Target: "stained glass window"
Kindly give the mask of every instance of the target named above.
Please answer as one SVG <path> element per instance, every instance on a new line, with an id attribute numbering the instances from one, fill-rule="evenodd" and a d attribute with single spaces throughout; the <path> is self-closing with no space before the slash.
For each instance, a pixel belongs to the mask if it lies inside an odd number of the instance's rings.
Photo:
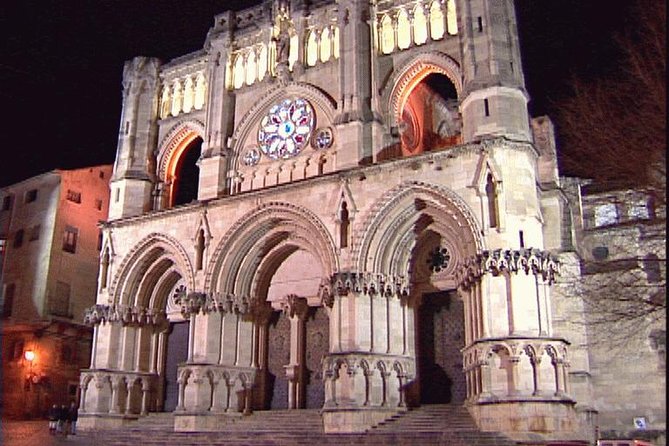
<path id="1" fill-rule="evenodd" d="M 308 142 L 314 126 L 314 115 L 312 107 L 303 99 L 286 99 L 270 108 L 267 115 L 262 119 L 258 133 L 258 143 L 262 152 L 272 159 L 286 159 L 298 155 Z"/>
<path id="2" fill-rule="evenodd" d="M 327 128 L 321 128 L 316 131 L 314 137 L 313 145 L 318 149 L 326 149 L 332 146 L 333 140 L 333 135 L 331 129 Z"/>
<path id="3" fill-rule="evenodd" d="M 247 150 L 243 157 L 243 161 L 244 165 L 249 166 L 257 165 L 260 159 L 260 154 L 257 149 L 253 148 L 252 148 L 248 150 Z"/>

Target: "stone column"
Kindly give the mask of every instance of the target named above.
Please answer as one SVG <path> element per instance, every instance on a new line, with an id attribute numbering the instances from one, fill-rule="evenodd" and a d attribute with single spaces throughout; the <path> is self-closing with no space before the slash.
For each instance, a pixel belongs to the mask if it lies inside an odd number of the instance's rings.
<path id="1" fill-rule="evenodd" d="M 331 338 L 330 353 L 324 360 L 324 376 L 326 380 L 326 399 L 323 410 L 324 427 L 326 432 L 362 432 L 404 409 L 404 385 L 407 379 L 412 379 L 415 368 L 413 349 L 407 347 L 413 340 L 413 316 L 407 313 L 413 312 L 413 307 L 404 303 L 398 312 L 397 302 L 404 302 L 409 293 L 406 282 L 402 278 L 370 273 L 347 273 L 336 274 L 331 282 L 326 305 L 331 306 L 330 321 Z M 374 330 L 385 330 L 389 333 L 381 335 Z"/>
<path id="2" fill-rule="evenodd" d="M 120 382 L 122 378 L 116 377 L 111 378 L 111 394 L 109 412 L 111 414 L 116 414 L 120 413 L 120 397 L 119 393 L 121 384 Z"/>
<path id="3" fill-rule="evenodd" d="M 148 413 L 148 409 L 150 393 L 151 386 L 147 377 L 142 380 L 142 396 L 141 415 L 146 416 Z"/>
<path id="4" fill-rule="evenodd" d="M 130 378 L 126 378 L 126 399 L 125 412 L 124 410 L 125 415 L 130 415 L 131 413 L 132 397 L 132 393 L 134 386 L 134 381 Z"/>
<path id="5" fill-rule="evenodd" d="M 285 368 L 289 386 L 288 393 L 288 405 L 289 409 L 298 409 L 304 407 L 304 396 L 305 386 L 304 380 L 305 332 L 305 320 L 308 310 L 306 299 L 293 295 L 286 297 L 286 301 L 283 305 L 283 310 L 289 318 L 291 327 L 290 342 L 290 362 Z"/>

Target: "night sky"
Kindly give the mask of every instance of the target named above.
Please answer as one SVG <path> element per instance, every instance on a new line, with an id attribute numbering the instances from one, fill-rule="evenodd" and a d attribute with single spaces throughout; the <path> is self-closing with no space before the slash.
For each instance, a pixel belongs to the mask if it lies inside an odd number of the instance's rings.
<path id="1" fill-rule="evenodd" d="M 208 30 L 213 25 L 214 15 L 229 9 L 240 9 L 237 4 L 252 5 L 252 1 L 188 0 L 8 0 L 0 7 L 0 101 L 2 109 L 2 156 L 0 162 L 0 188 L 57 168 L 69 169 L 114 162 L 121 109 L 122 72 L 124 61 L 138 55 L 157 57 L 165 61 L 202 48 Z M 516 0 L 523 63 L 532 116 L 554 115 L 557 101 L 567 93 L 567 86 L 572 76 L 588 78 L 615 74 L 619 59 L 612 36 L 629 26 L 629 2 L 612 2 L 608 0 Z"/>

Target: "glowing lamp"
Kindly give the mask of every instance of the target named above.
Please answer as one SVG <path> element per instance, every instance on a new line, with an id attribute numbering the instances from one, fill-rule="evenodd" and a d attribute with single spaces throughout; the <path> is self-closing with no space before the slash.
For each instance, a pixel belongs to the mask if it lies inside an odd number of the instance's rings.
<path id="1" fill-rule="evenodd" d="M 25 350 L 24 357 L 26 361 L 32 362 L 35 358 L 35 352 L 31 350 L 27 350 L 26 352 Z"/>

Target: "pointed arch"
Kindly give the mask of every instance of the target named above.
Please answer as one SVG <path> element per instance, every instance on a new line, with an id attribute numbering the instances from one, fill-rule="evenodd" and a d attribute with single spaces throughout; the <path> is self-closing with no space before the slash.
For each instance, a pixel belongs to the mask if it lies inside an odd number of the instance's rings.
<path id="1" fill-rule="evenodd" d="M 173 285 L 181 278 L 185 281 L 189 290 L 194 289 L 194 277 L 192 265 L 186 252 L 179 242 L 172 238 L 163 234 L 151 233 L 134 246 L 122 262 L 110 288 L 110 293 L 113 303 L 117 304 L 164 309 L 166 302 L 156 299 L 154 289 L 161 288 L 167 279 Z"/>
<path id="2" fill-rule="evenodd" d="M 441 74 L 447 77 L 453 85 L 459 98 L 462 92 L 462 74 L 458 63 L 448 55 L 438 52 L 423 52 L 415 56 L 396 71 L 385 89 L 384 94 L 385 101 L 389 106 L 390 119 L 391 125 L 397 125 L 401 121 L 403 109 L 410 94 L 417 85 L 430 74 L 435 73 Z"/>
<path id="3" fill-rule="evenodd" d="M 412 252 L 421 236 L 430 232 L 438 235 L 456 250 L 450 255 L 454 265 L 461 261 L 482 251 L 484 246 L 479 227 L 474 215 L 465 202 L 454 192 L 443 187 L 419 182 L 406 182 L 387 192 L 372 208 L 363 226 L 367 229 L 360 239 L 359 245 L 354 247 L 354 256 L 357 260 L 357 269 L 362 271 L 403 276 L 408 277 Z"/>
<path id="4" fill-rule="evenodd" d="M 497 165 L 495 161 L 490 154 L 486 152 L 482 152 L 479 158 L 472 182 L 471 187 L 475 189 L 480 200 L 481 204 L 482 228 L 484 231 L 495 227 L 500 229 L 504 228 L 504 213 L 502 207 L 504 202 L 501 170 Z"/>
<path id="5" fill-rule="evenodd" d="M 162 181 L 168 181 L 174 174 L 174 170 L 179 157 L 185 148 L 194 140 L 199 137 L 204 139 L 205 127 L 201 121 L 192 119 L 177 123 L 166 135 L 158 145 L 157 166 L 157 176 Z"/>
<path id="6" fill-rule="evenodd" d="M 336 112 L 336 101 L 330 96 L 321 90 L 309 84 L 294 82 L 284 86 L 279 86 L 269 91 L 254 104 L 245 114 L 237 126 L 232 138 L 232 157 L 229 165 L 234 168 L 239 165 L 244 150 L 247 146 L 256 144 L 254 133 L 257 129 L 260 119 L 265 115 L 264 111 L 284 97 L 300 97 L 308 101 L 314 109 L 316 117 L 316 126 L 322 127 L 330 125 L 334 120 Z"/>
<path id="7" fill-rule="evenodd" d="M 333 238 L 319 219 L 308 210 L 285 203 L 269 203 L 255 209 L 244 216 L 229 230 L 215 249 L 205 275 L 205 291 L 213 293 L 231 294 L 256 298 L 256 292 L 268 286 L 268 281 L 275 270 L 288 256 L 298 250 L 306 251 L 315 259 L 319 261 L 324 278 L 329 277 L 338 269 L 338 265 Z"/>

